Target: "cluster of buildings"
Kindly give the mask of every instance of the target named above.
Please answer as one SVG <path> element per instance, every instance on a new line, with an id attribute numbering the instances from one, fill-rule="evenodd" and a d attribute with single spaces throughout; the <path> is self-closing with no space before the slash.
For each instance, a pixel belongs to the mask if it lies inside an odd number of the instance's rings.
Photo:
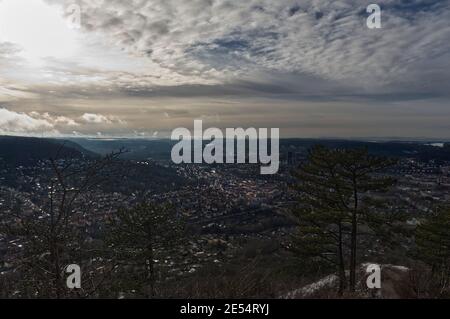
<path id="1" fill-rule="evenodd" d="M 279 174 L 272 176 L 259 175 L 259 165 L 243 164 L 204 165 L 188 164 L 175 165 L 170 162 L 163 163 L 147 161 L 137 162 L 133 164 L 144 167 L 161 165 L 165 170 L 173 170 L 178 179 L 182 179 L 183 183 L 178 185 L 175 180 L 168 180 L 167 184 L 171 186 L 169 191 L 148 191 L 142 194 L 127 187 L 127 183 L 123 182 L 120 190 L 114 191 L 98 188 L 76 206 L 80 209 L 76 222 L 94 241 L 105 221 L 120 207 L 129 208 L 144 198 L 160 203 L 170 203 L 186 222 L 194 236 L 155 262 L 174 276 L 193 273 L 207 263 L 220 264 L 235 257 L 248 241 L 262 239 L 279 239 L 288 235 L 293 226 L 286 214 L 287 210 L 295 204 L 295 195 L 290 185 L 293 181 L 290 172 L 304 160 L 304 154 L 291 149 L 282 158 L 282 168 Z M 450 162 L 422 162 L 412 158 L 402 159 L 389 173 L 398 179 L 398 183 L 387 199 L 398 198 L 410 204 L 412 214 L 426 213 L 433 205 L 450 201 Z M 30 214 L 42 211 L 39 203 L 47 196 L 52 173 L 48 162 L 39 162 L 36 166 L 29 167 L 1 168 L 0 185 L 0 214 L 3 221 L 7 218 L 15 219 L 11 213 Z M 5 257 L 13 252 L 6 248 L 14 246 L 17 253 L 27 244 L 0 233 L 0 273 L 7 271 L 11 266 Z M 78 159 L 71 165 L 81 168 L 84 164 Z M 61 162 L 57 165 L 63 166 L 68 163 Z"/>

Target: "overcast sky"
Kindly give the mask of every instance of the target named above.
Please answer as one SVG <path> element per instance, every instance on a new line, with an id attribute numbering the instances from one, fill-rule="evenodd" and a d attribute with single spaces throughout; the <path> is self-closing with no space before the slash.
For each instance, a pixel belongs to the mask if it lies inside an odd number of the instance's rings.
<path id="1" fill-rule="evenodd" d="M 81 0 L 0 0 L 0 134 L 50 136 L 126 136 L 165 137 L 176 127 L 192 127 L 194 119 L 203 119 L 206 127 L 279 127 L 284 137 L 419 137 L 450 138 L 450 0 L 346 0 L 336 1 L 314 0 Z M 382 8 L 382 29 L 368 29 L 366 6 L 377 2 Z M 81 8 L 80 28 L 75 24 L 73 2 Z"/>

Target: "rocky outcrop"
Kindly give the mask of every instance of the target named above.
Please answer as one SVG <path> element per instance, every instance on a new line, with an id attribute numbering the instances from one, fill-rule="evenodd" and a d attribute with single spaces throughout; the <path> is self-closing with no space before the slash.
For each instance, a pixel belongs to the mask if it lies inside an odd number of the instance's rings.
<path id="1" fill-rule="evenodd" d="M 402 266 L 391 265 L 387 264 L 383 265 L 379 265 L 381 270 L 381 284 L 379 289 L 375 288 L 371 289 L 367 287 L 367 280 L 371 273 L 366 271 L 371 263 L 361 264 L 359 271 L 357 289 L 356 293 L 345 293 L 342 297 L 337 294 L 339 283 L 339 279 L 337 275 L 333 274 L 325 277 L 313 283 L 291 292 L 282 297 L 286 299 L 332 298 L 366 298 L 389 299 L 407 299 L 416 298 L 416 294 L 412 286 L 410 269 Z"/>

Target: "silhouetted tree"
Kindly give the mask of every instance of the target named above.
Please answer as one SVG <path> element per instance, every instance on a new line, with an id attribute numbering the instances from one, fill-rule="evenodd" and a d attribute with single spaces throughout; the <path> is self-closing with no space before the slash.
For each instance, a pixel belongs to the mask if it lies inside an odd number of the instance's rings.
<path id="1" fill-rule="evenodd" d="M 299 226 L 298 231 L 296 249 L 303 257 L 316 257 L 336 266 L 340 280 L 339 291 L 342 293 L 346 287 L 346 265 L 349 265 L 349 289 L 354 292 L 356 283 L 356 269 L 359 229 L 360 224 L 367 226 L 381 234 L 383 226 L 391 224 L 400 216 L 386 212 L 379 212 L 385 203 L 372 197 L 377 193 L 386 191 L 394 183 L 393 179 L 382 174 L 383 170 L 392 165 L 393 161 L 383 158 L 369 155 L 367 150 L 328 149 L 321 146 L 317 146 L 310 150 L 307 163 L 300 167 L 295 174 L 299 183 L 294 187 L 299 191 L 298 206 L 293 212 Z"/>
<path id="2" fill-rule="evenodd" d="M 16 252 L 15 273 L 19 274 L 20 279 L 17 285 L 19 289 L 18 296 L 29 297 L 63 298 L 70 295 L 65 284 L 63 274 L 67 265 L 75 263 L 81 264 L 85 261 L 90 261 L 91 256 L 86 250 L 87 237 L 86 232 L 86 221 L 89 213 L 86 209 L 92 193 L 113 178 L 119 178 L 120 166 L 117 161 L 123 150 L 98 159 L 74 160 L 50 159 L 48 162 L 51 168 L 48 180 L 42 182 L 47 188 L 45 195 L 41 197 L 41 201 L 33 204 L 33 209 L 26 212 L 16 207 L 9 212 L 0 222 L 0 231 L 9 237 L 18 239 L 24 247 Z M 77 293 L 83 296 L 89 295 L 89 289 L 85 288 Z"/>
<path id="3" fill-rule="evenodd" d="M 450 283 L 450 207 L 442 207 L 437 210 L 432 217 L 427 220 L 420 223 L 416 230 L 415 237 L 417 248 L 417 254 L 420 260 L 421 260 L 431 267 L 431 274 L 433 282 L 437 283 L 440 296 L 441 294 L 449 293 Z"/>
<path id="4" fill-rule="evenodd" d="M 156 260 L 164 258 L 171 255 L 178 255 L 181 253 L 175 249 L 182 242 L 184 231 L 184 225 L 180 217 L 173 208 L 167 205 L 163 205 L 151 203 L 142 203 L 131 209 L 120 209 L 112 219 L 107 236 L 107 241 L 109 245 L 109 250 L 113 255 L 113 259 L 118 265 L 116 279 L 123 289 L 127 289 L 127 284 L 131 290 L 138 290 L 142 295 L 150 298 L 155 297 L 156 293 L 157 274 Z M 125 268 L 129 269 L 133 278 L 127 278 L 127 275 L 122 272 Z"/>

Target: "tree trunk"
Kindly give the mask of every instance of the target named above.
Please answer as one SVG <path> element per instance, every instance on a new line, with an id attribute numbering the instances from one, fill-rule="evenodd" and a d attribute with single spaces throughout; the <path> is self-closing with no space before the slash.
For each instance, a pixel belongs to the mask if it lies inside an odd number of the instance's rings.
<path id="1" fill-rule="evenodd" d="M 356 286 L 356 271 L 357 239 L 357 215 L 355 210 L 352 215 L 352 221 L 351 238 L 351 242 L 350 247 L 351 245 L 350 266 L 350 291 L 354 293 Z"/>
<path id="2" fill-rule="evenodd" d="M 151 229 L 147 229 L 147 239 L 148 241 L 147 246 L 147 250 L 146 254 L 147 254 L 146 266 L 147 274 L 146 278 L 149 285 L 149 291 L 148 298 L 154 298 L 155 296 L 155 283 L 156 277 L 155 279 L 154 261 L 153 242 L 153 238 Z"/>
<path id="3" fill-rule="evenodd" d="M 339 295 L 342 296 L 346 288 L 346 282 L 345 267 L 345 263 L 343 251 L 343 246 L 342 229 L 342 225 L 343 224 L 339 223 L 339 239 L 338 250 L 339 270 Z"/>
<path id="4" fill-rule="evenodd" d="M 351 249 L 350 264 L 350 291 L 355 293 L 356 283 L 356 271 L 357 249 L 357 224 L 358 222 L 357 217 L 359 201 L 358 194 L 357 178 L 353 172 L 353 185 L 354 207 L 352 212 L 351 229 L 351 241 L 350 245 Z"/>
<path id="5" fill-rule="evenodd" d="M 53 269 L 53 287 L 56 295 L 56 299 L 61 299 L 62 297 L 62 291 L 61 286 L 62 282 L 61 277 L 61 271 L 59 258 L 58 245 L 56 240 L 54 236 L 52 236 L 52 241 L 50 244 L 50 258 Z"/>

